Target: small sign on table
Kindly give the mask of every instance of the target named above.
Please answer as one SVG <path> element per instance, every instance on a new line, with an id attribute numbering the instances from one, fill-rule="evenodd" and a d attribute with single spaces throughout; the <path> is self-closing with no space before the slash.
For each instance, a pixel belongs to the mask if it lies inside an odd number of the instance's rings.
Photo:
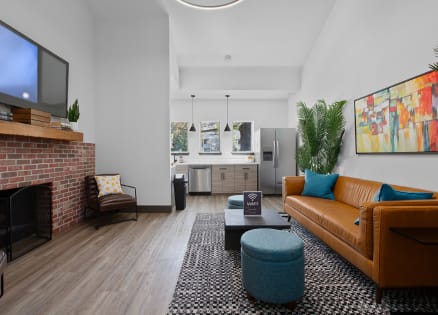
<path id="1" fill-rule="evenodd" d="M 243 191 L 244 211 L 244 215 L 261 215 L 262 191 L 245 191 L 244 193 Z"/>

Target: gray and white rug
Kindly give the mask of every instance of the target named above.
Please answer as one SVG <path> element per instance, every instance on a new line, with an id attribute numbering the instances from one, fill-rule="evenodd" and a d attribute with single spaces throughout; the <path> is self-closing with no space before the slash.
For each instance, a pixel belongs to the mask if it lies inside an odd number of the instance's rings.
<path id="1" fill-rule="evenodd" d="M 357 269 L 338 255 L 296 222 L 291 222 L 291 231 L 295 232 L 305 242 L 305 295 L 293 312 L 280 305 L 269 304 L 257 301 L 249 301 L 241 284 L 240 251 L 224 251 L 224 214 L 198 214 L 194 223 L 173 298 L 168 310 L 168 314 L 293 314 L 390 314 L 394 312 L 417 312 L 438 313 L 438 303 L 437 290 L 386 290 L 381 305 L 375 304 L 375 290 L 373 282 L 364 275 Z"/>

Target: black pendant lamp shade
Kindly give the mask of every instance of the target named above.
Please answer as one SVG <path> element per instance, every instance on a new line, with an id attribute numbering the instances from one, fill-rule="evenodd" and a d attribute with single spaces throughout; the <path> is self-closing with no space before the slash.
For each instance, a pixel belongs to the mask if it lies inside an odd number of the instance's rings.
<path id="1" fill-rule="evenodd" d="M 192 99 L 192 124 L 189 130 L 191 132 L 195 132 L 196 130 L 194 123 L 194 121 L 193 116 L 194 118 L 193 111 L 193 106 L 195 95 L 190 95 Z"/>
<path id="2" fill-rule="evenodd" d="M 229 106 L 228 102 L 230 95 L 225 95 L 227 99 L 227 123 L 225 127 L 224 132 L 228 132 L 231 131 L 231 130 L 228 123 Z"/>

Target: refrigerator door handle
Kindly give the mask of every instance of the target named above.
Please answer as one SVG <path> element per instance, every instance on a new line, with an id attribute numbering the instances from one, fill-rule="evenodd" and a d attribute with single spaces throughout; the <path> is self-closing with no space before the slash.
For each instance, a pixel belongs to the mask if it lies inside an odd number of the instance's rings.
<path id="1" fill-rule="evenodd" d="M 276 140 L 274 140 L 273 143 L 273 159 L 272 157 L 273 166 L 274 168 L 278 167 L 276 165 Z"/>
<path id="2" fill-rule="evenodd" d="M 274 155 L 273 160 L 274 168 L 278 168 L 279 158 L 279 145 L 278 140 L 274 140 Z"/>
<path id="3" fill-rule="evenodd" d="M 279 164 L 279 143 L 277 139 L 276 141 L 276 168 L 278 168 Z"/>

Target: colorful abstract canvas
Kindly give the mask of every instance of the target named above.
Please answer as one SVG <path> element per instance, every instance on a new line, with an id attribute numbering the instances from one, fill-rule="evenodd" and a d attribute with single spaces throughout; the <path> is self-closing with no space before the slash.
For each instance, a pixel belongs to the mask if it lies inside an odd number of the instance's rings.
<path id="1" fill-rule="evenodd" d="M 355 115 L 356 153 L 413 153 L 438 152 L 438 71 L 432 71 L 355 100 Z"/>

